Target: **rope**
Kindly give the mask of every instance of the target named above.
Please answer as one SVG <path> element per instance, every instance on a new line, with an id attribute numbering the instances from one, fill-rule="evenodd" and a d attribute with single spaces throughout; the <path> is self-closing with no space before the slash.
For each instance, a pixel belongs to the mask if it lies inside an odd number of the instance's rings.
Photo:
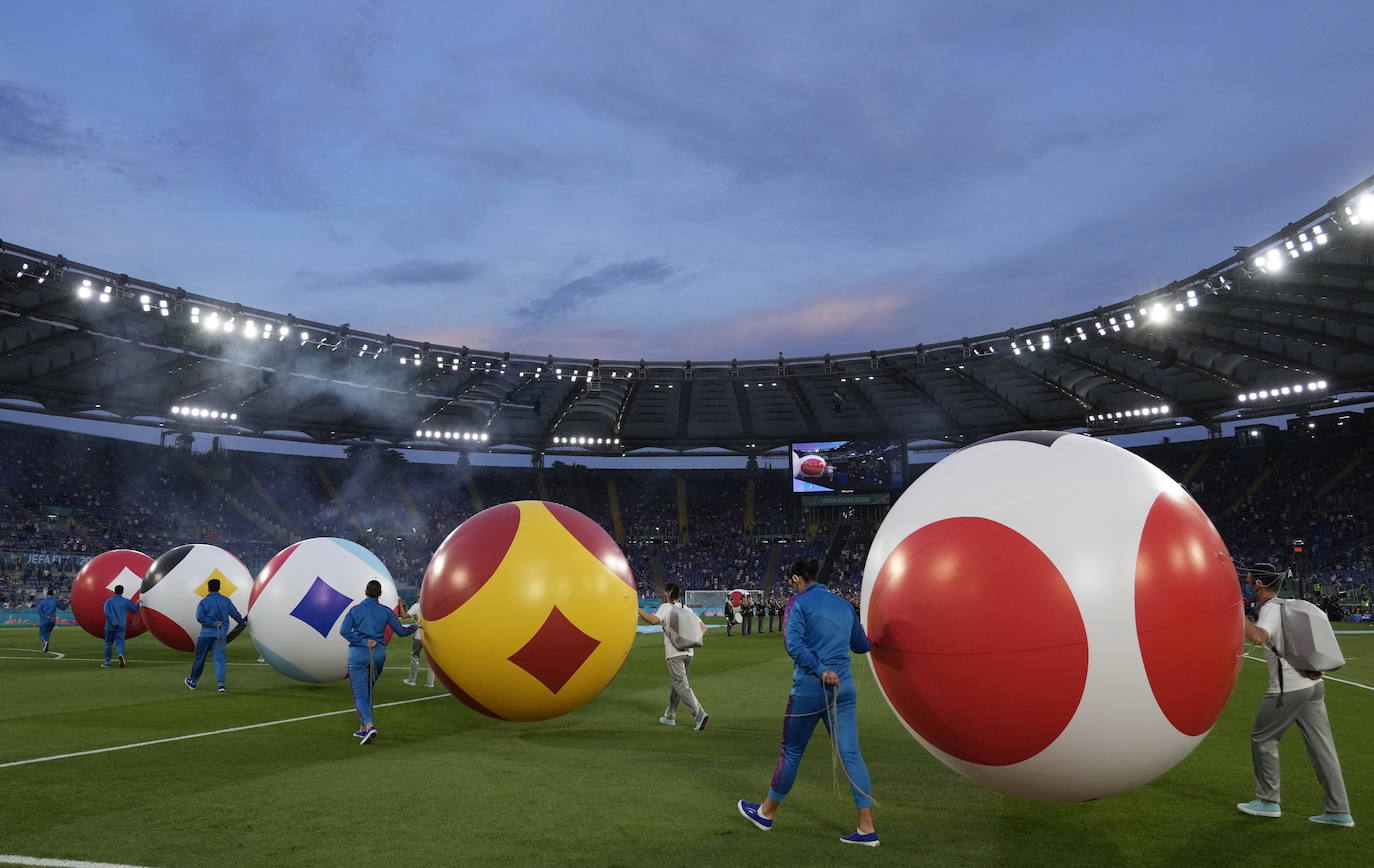
<path id="1" fill-rule="evenodd" d="M 814 716 L 822 714 L 826 715 L 825 720 L 832 744 L 832 785 L 836 796 L 843 796 L 838 781 L 839 771 L 842 770 L 852 789 L 873 802 L 873 807 L 879 807 L 874 797 L 855 783 L 844 764 L 840 755 L 838 744 L 839 737 L 838 698 L 838 686 L 831 687 L 823 684 L 823 692 L 825 699 L 822 709 L 813 712 L 784 714 L 784 718 L 798 718 Z"/>

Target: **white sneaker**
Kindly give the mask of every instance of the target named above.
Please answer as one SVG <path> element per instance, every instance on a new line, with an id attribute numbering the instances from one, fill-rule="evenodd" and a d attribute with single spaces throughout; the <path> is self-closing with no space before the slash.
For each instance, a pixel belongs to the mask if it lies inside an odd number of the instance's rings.
<path id="1" fill-rule="evenodd" d="M 407 679 L 403 679 L 403 684 L 410 686 L 415 686 L 416 682 L 409 678 L 405 678 Z"/>

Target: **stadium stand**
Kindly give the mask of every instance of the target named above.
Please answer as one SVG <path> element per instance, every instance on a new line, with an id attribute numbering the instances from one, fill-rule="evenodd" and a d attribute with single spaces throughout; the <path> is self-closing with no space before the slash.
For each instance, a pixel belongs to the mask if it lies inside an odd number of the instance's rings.
<path id="1" fill-rule="evenodd" d="M 111 548 L 134 548 L 153 555 L 192 540 L 226 547 L 256 572 L 277 550 L 302 537 L 332 535 L 358 540 L 381 556 L 404 589 L 416 589 L 430 555 L 448 532 L 481 508 L 511 500 L 534 497 L 564 503 L 590 515 L 620 540 L 645 595 L 666 579 L 692 590 L 771 587 L 797 555 L 829 556 L 832 585 L 853 592 L 861 583 L 868 542 L 881 519 L 881 508 L 806 508 L 788 490 L 787 474 L 778 470 L 595 470 L 563 463 L 530 469 L 411 463 L 395 450 L 353 448 L 345 459 L 322 459 L 270 453 L 218 451 L 207 454 L 24 426 L 3 425 L 8 458 L 0 468 L 0 606 L 27 606 L 47 586 L 63 591 L 88 557 Z M 1235 437 L 1148 446 L 1135 451 L 1183 484 L 1215 520 L 1238 563 L 1264 561 L 1293 567 L 1305 595 L 1345 605 L 1347 612 L 1368 611 L 1369 584 L 1374 583 L 1374 464 L 1369 459 L 1371 427 L 1365 413 L 1343 412 L 1315 422 L 1296 418 L 1286 431 L 1265 427 L 1238 430 Z"/>

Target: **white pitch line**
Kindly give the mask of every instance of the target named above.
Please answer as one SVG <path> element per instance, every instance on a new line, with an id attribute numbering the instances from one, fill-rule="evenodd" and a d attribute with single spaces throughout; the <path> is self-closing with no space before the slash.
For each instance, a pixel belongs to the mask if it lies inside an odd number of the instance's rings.
<path id="1" fill-rule="evenodd" d="M 1328 680 L 1357 687 L 1368 690 L 1374 691 L 1374 686 L 1367 685 L 1360 683 L 1339 678 L 1323 672 L 1323 680 Z M 1254 656 L 1247 654 L 1243 656 L 1247 659 L 1263 663 L 1267 661 L 1263 658 Z"/>
<path id="2" fill-rule="evenodd" d="M 0 648 L 0 650 L 9 651 L 14 651 L 38 656 L 29 656 L 19 657 L 7 655 L 0 658 L 1 659 L 36 660 L 51 659 L 62 659 L 67 656 L 59 652 L 46 652 L 34 649 L 12 648 Z"/>
<path id="3" fill-rule="evenodd" d="M 0 854 L 0 864 L 28 866 L 40 866 L 40 868 L 146 868 L 146 866 L 139 866 L 120 863 L 113 863 L 32 857 L 9 854 Z"/>
<path id="4" fill-rule="evenodd" d="M 356 709 L 351 707 L 347 709 L 222 729 L 116 746 L 43 757 L 0 763 L 0 769 L 50 761 L 124 750 L 172 742 L 243 731 L 345 714 L 356 714 Z M 446 692 L 427 696 L 375 705 L 374 708 L 385 708 L 440 698 L 450 695 Z"/>
<path id="5" fill-rule="evenodd" d="M 49 652 L 46 656 L 32 657 L 0 656 L 0 659 L 23 660 L 50 660 L 63 659 L 74 662 L 104 662 L 102 658 L 72 658 L 58 652 Z M 130 664 L 137 664 L 141 666 L 185 666 L 184 662 L 168 661 L 155 661 L 131 659 L 126 657 Z M 225 665 L 234 666 L 266 666 L 270 664 L 251 662 L 236 662 L 230 661 Z M 1 650 L 23 650 L 21 649 L 0 649 Z"/>

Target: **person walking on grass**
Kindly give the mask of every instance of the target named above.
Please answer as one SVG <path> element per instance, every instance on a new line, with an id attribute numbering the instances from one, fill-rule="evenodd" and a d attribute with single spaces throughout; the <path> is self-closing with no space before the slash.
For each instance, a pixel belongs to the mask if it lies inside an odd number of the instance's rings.
<path id="1" fill-rule="evenodd" d="M 664 633 L 665 658 L 671 682 L 668 705 L 659 723 L 671 726 L 676 724 L 676 712 L 681 703 L 693 715 L 694 731 L 705 730 L 709 716 L 696 698 L 688 680 L 695 649 L 678 649 L 671 641 L 665 628 Z M 647 623 L 653 625 L 663 624 L 675 608 L 692 617 L 697 617 L 694 611 L 683 606 L 680 586 L 674 583 L 666 583 L 662 597 L 663 603 L 654 614 L 639 609 L 639 617 Z M 700 627 L 705 631 L 704 622 Z"/>
<path id="2" fill-rule="evenodd" d="M 761 804 L 738 800 L 738 811 L 763 832 L 772 829 L 778 809 L 792 787 L 803 753 L 818 721 L 824 723 L 843 764 L 858 812 L 856 831 L 839 839 L 845 843 L 876 847 L 880 842 L 873 823 L 870 777 L 859 748 L 856 714 L 856 694 L 850 668 L 850 653 L 867 653 L 871 645 L 851 605 L 818 581 L 819 565 L 815 558 L 801 558 L 791 566 L 789 583 L 798 593 L 789 601 L 784 618 L 784 643 L 795 664 L 792 687 L 785 712 L 782 745 L 766 799 Z"/>
<path id="3" fill-rule="evenodd" d="M 1297 724 L 1324 793 L 1324 813 L 1308 818 L 1313 823 L 1349 827 L 1354 824 L 1324 701 L 1324 685 L 1321 673 L 1296 670 L 1283 656 L 1286 640 L 1277 588 L 1282 575 L 1271 568 L 1251 573 L 1258 609 L 1256 622 L 1245 619 L 1243 625 L 1245 640 L 1263 646 L 1269 674 L 1268 688 L 1261 700 L 1250 736 L 1252 751 L 1256 799 L 1236 806 L 1243 813 L 1254 817 L 1281 818 L 1278 743 L 1290 726 Z"/>
<path id="4" fill-rule="evenodd" d="M 407 611 L 408 616 L 414 621 L 417 628 L 413 635 L 410 653 L 410 665 L 408 677 L 402 681 L 408 686 L 416 685 L 423 654 L 423 629 L 419 625 L 422 612 L 419 599 Z M 434 688 L 435 675 L 432 667 L 429 667 L 426 688 Z"/>
<path id="5" fill-rule="evenodd" d="M 59 601 L 54 595 L 53 590 L 49 589 L 44 597 L 38 601 L 37 606 L 39 620 L 38 624 L 39 636 L 42 652 L 47 653 L 51 636 L 56 625 L 56 614 L 59 609 L 66 610 L 69 604 L 65 601 Z"/>
<path id="6" fill-rule="evenodd" d="M 195 656 L 190 675 L 183 683 L 194 691 L 202 674 L 207 654 L 212 652 L 217 683 L 217 692 L 226 693 L 228 623 L 231 619 L 242 625 L 247 623 L 231 600 L 219 593 L 221 583 L 219 579 L 210 579 L 207 583 L 208 595 L 197 605 L 196 620 L 203 626 L 196 644 Z"/>
<path id="7" fill-rule="evenodd" d="M 354 736 L 360 739 L 360 745 L 367 745 L 374 741 L 378 733 L 373 721 L 373 689 L 386 661 L 386 630 L 388 625 L 396 636 L 410 637 L 417 632 L 418 624 L 402 625 L 394 612 L 378 602 L 382 589 L 380 581 L 374 579 L 367 583 L 365 600 L 351 608 L 345 616 L 340 631 L 349 644 L 347 670 L 361 726 Z"/>
<path id="8" fill-rule="evenodd" d="M 129 615 L 140 610 L 140 605 L 122 597 L 124 589 L 123 585 L 116 585 L 113 591 L 113 596 L 106 600 L 102 607 L 105 618 L 104 637 L 104 661 L 100 668 L 111 668 L 111 650 L 116 650 L 119 668 L 125 668 L 125 639 L 128 619 Z"/>

